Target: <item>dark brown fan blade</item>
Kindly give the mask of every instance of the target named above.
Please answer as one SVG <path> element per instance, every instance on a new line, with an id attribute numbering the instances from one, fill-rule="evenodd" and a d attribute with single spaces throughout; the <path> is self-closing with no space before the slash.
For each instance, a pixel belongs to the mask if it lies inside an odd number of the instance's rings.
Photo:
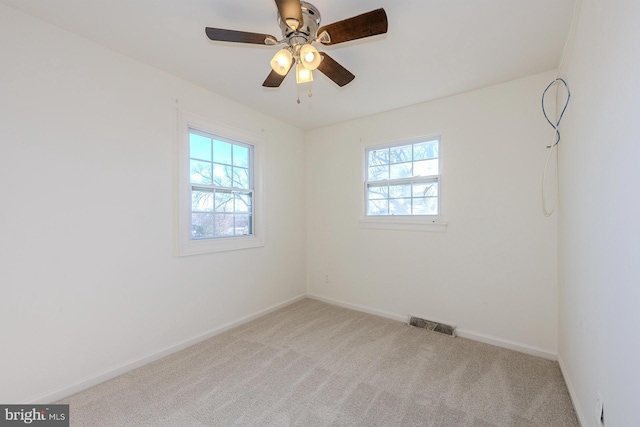
<path id="1" fill-rule="evenodd" d="M 303 24 L 302 10 L 300 0 L 275 0 L 275 2 L 282 20 L 284 22 L 291 28 L 295 30 L 299 29 Z"/>
<path id="2" fill-rule="evenodd" d="M 275 88 L 279 87 L 284 80 L 293 66 L 292 66 L 287 73 L 287 75 L 283 76 L 273 70 L 270 73 L 262 85 L 264 87 Z"/>
<path id="3" fill-rule="evenodd" d="M 208 38 L 214 41 L 234 42 L 256 44 L 264 45 L 267 38 L 273 39 L 276 42 L 276 37 L 266 34 L 262 34 L 231 30 L 207 27 L 205 30 Z"/>
<path id="4" fill-rule="evenodd" d="M 341 65 L 328 55 L 325 53 L 321 53 L 323 59 L 317 69 L 324 74 L 338 85 L 342 87 L 351 82 L 355 77 L 354 75 Z"/>
<path id="5" fill-rule="evenodd" d="M 317 32 L 319 36 L 324 30 L 330 35 L 331 41 L 323 44 L 330 45 L 386 33 L 388 28 L 387 16 L 385 10 L 381 8 L 376 10 L 359 15 L 354 17 L 321 27 Z"/>

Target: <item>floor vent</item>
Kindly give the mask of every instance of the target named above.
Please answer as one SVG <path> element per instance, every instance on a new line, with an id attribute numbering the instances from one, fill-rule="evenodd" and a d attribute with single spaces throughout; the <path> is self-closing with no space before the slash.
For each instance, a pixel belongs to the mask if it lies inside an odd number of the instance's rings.
<path id="1" fill-rule="evenodd" d="M 416 317 L 410 317 L 409 325 L 419 328 L 425 329 L 449 336 L 454 337 L 456 336 L 455 331 L 455 326 L 452 326 L 428 320 Z"/>

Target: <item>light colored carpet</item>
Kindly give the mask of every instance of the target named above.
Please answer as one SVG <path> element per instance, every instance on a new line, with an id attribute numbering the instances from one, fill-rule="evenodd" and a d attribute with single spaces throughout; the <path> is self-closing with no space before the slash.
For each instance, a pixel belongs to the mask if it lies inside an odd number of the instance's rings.
<path id="1" fill-rule="evenodd" d="M 306 299 L 247 324 L 58 402 L 70 404 L 71 426 L 332 426 L 543 426 L 579 426 L 557 363 L 461 338 L 452 338 L 390 320 Z"/>

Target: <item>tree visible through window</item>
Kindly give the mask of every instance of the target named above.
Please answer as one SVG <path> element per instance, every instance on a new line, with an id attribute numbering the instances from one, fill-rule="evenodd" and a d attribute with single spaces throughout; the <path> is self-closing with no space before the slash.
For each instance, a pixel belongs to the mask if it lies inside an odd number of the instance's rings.
<path id="1" fill-rule="evenodd" d="M 424 215 L 435 216 L 439 215 L 439 188 L 440 174 L 439 155 L 440 137 L 377 147 L 366 148 L 366 181 L 365 186 L 366 216 L 387 216 L 392 215 L 409 216 Z"/>
<path id="2" fill-rule="evenodd" d="M 191 239 L 219 238 L 248 235 L 253 235 L 253 201 L 252 146 L 189 128 L 189 151 L 191 202 Z"/>

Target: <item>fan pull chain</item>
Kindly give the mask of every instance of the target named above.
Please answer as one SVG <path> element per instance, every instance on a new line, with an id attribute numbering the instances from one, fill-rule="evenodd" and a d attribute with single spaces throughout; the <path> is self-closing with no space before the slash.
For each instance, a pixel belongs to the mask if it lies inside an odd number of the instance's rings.
<path id="1" fill-rule="evenodd" d="M 297 104 L 301 104 L 300 95 L 300 89 L 297 84 L 296 86 L 297 96 Z M 313 96 L 312 89 L 312 84 L 309 88 L 308 94 L 307 94 L 310 99 Z"/>

